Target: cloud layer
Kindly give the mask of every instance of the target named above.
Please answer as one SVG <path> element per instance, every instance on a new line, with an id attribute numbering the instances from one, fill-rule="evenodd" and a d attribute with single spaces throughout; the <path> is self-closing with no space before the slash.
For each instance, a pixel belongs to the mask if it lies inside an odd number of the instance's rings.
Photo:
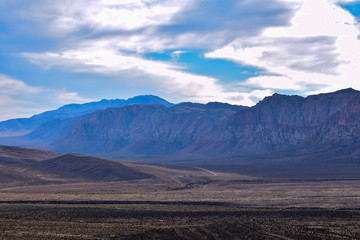
<path id="1" fill-rule="evenodd" d="M 2 112 L 0 116 L 0 121 L 12 118 L 25 117 L 30 117 L 35 113 L 39 113 L 48 110 L 53 110 L 49 107 L 57 106 L 59 104 L 67 104 L 75 102 L 80 103 L 91 101 L 91 99 L 82 98 L 75 92 L 69 92 L 64 89 L 60 90 L 48 89 L 41 87 L 30 86 L 22 81 L 15 79 L 13 79 L 5 75 L 0 75 L 0 108 Z"/>
<path id="2" fill-rule="evenodd" d="M 184 49 L 200 48 L 205 49 L 215 49 L 229 43 L 240 36 L 255 36 L 265 29 L 270 26 L 280 26 L 288 24 L 294 11 L 294 4 L 271 0 L 268 5 L 263 5 L 261 1 L 205 1 L 133 1 L 66 1 L 61 7 L 44 0 L 41 8 L 34 9 L 32 17 L 43 23 L 45 29 L 49 29 L 49 33 L 56 31 L 58 35 L 66 36 L 76 43 L 69 46 L 65 45 L 60 50 L 36 53 L 32 51 L 20 54 L 30 61 L 46 69 L 56 68 L 76 72 L 86 72 L 117 76 L 121 79 L 129 79 L 123 83 L 135 81 L 154 86 L 159 90 L 167 94 L 177 95 L 179 101 L 197 101 L 201 102 L 216 101 L 223 101 L 237 104 L 252 105 L 261 97 L 273 91 L 269 90 L 253 91 L 257 89 L 249 89 L 245 92 L 234 91 L 223 84 L 217 79 L 211 77 L 192 74 L 185 71 L 186 66 L 180 64 L 155 61 L 144 58 L 143 54 L 156 51 L 160 52 L 173 49 L 175 53 L 181 54 Z M 49 14 L 41 14 L 47 8 Z"/>
<path id="3" fill-rule="evenodd" d="M 360 88 L 360 83 L 357 79 L 360 74 L 360 39 L 359 24 L 352 14 L 339 6 L 340 3 L 357 2 L 352 0 L 267 0 L 265 5 L 261 0 L 201 0 L 197 1 L 153 0 L 73 0 L 53 1 L 48 0 L 28 1 L 14 0 L 8 3 L 0 2 L 0 23 L 9 24 L 0 39 L 17 40 L 25 36 L 37 42 L 41 41 L 47 44 L 39 44 L 37 50 L 22 45 L 20 51 L 11 53 L 29 61 L 44 71 L 60 71 L 75 75 L 71 85 L 76 85 L 76 73 L 96 74 L 100 80 L 92 83 L 103 89 L 108 75 L 124 86 L 143 86 L 165 96 L 174 96 L 171 101 L 196 101 L 200 102 L 219 101 L 247 105 L 253 105 L 259 100 L 275 91 L 306 95 L 311 93 L 331 91 L 347 87 Z M 261 71 L 248 75 L 248 71 L 239 70 L 239 75 L 252 76 L 244 81 L 234 81 L 230 83 L 209 75 L 200 75 L 191 72 L 190 67 L 195 62 L 179 63 L 180 55 L 196 50 L 200 50 L 207 53 L 201 58 L 210 59 L 221 59 L 237 63 L 239 67 L 250 66 Z M 24 102 L 27 96 L 53 96 L 53 102 L 62 103 L 73 101 L 80 102 L 87 100 L 78 95 L 90 96 L 92 94 L 63 90 L 68 88 L 64 80 L 64 86 L 59 89 L 54 89 L 47 86 L 35 87 L 25 79 L 17 80 L 3 76 L 3 102 L 17 100 L 11 91 L 24 92 Z M 153 60 L 146 57 L 148 53 L 158 53 L 171 52 L 171 60 Z M 28 91 L 39 91 L 34 94 Z"/>
<path id="4" fill-rule="evenodd" d="M 298 1 L 299 8 L 292 20 L 290 26 L 269 28 L 257 37 L 251 38 L 239 38 L 228 45 L 207 54 L 208 58 L 222 58 L 246 64 L 263 68 L 272 76 L 262 76 L 251 78 L 241 84 L 257 88 L 274 89 L 283 89 L 296 91 L 307 94 L 312 92 L 329 91 L 347 87 L 352 87 L 360 89 L 360 83 L 357 78 L 360 74 L 360 55 L 359 26 L 354 16 L 337 5 L 327 0 L 317 0 L 315 1 Z"/>

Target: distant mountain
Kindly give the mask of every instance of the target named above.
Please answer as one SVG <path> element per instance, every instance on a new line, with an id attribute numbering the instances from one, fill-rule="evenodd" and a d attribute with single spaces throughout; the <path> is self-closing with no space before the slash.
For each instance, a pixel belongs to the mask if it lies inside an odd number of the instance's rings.
<path id="1" fill-rule="evenodd" d="M 110 108 L 85 115 L 76 118 L 64 120 L 55 120 L 42 125 L 27 136 L 31 142 L 42 142 L 49 149 L 62 152 L 67 152 L 72 151 L 84 153 L 108 152 L 115 151 L 121 152 L 125 154 L 160 154 L 176 152 L 188 146 L 200 138 L 203 137 L 215 127 L 226 123 L 229 117 L 238 111 L 248 107 L 237 106 L 221 103 L 196 104 L 192 103 L 183 103 L 169 108 L 156 104 L 151 105 L 147 104 L 140 104 L 116 108 Z"/>
<path id="2" fill-rule="evenodd" d="M 118 99 L 108 100 L 104 99 L 100 101 L 96 102 L 92 102 L 83 104 L 71 104 L 63 106 L 56 110 L 46 112 L 33 116 L 29 118 L 23 118 L 13 119 L 1 122 L 0 123 L 0 132 L 11 132 L 28 131 L 33 130 L 40 125 L 52 120 L 61 119 L 65 119 L 74 117 L 90 113 L 100 109 L 104 109 L 112 107 L 120 107 L 135 104 L 158 104 L 162 105 L 166 107 L 170 107 L 174 105 L 159 97 L 150 95 L 144 95 L 142 96 L 137 96 L 126 100 L 122 99 Z"/>

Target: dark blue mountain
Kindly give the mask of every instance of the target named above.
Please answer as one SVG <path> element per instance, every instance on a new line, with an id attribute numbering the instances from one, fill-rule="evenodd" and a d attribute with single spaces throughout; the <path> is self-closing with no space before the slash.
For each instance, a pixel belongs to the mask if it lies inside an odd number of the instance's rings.
<path id="1" fill-rule="evenodd" d="M 175 105 L 163 99 L 156 96 L 150 95 L 143 95 L 127 99 L 118 99 L 108 100 L 104 99 L 100 101 L 87 103 L 83 104 L 69 104 L 52 111 L 47 111 L 43 113 L 35 115 L 29 118 L 23 118 L 13 119 L 1 122 L 0 123 L 0 132 L 12 132 L 29 131 L 33 130 L 46 122 L 58 119 L 67 119 L 86 114 L 91 113 L 97 110 L 104 109 L 112 107 L 121 107 L 129 105 L 138 104 L 157 104 L 162 105 L 166 107 L 170 107 Z"/>

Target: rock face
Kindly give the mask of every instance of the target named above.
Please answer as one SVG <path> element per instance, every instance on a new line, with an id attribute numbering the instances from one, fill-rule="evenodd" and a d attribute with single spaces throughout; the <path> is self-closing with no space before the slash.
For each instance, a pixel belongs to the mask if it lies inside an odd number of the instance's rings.
<path id="1" fill-rule="evenodd" d="M 111 108 L 85 115 L 66 121 L 53 121 L 41 126 L 29 135 L 34 140 L 38 139 L 42 140 L 51 141 L 50 148 L 59 151 L 66 151 L 89 152 L 89 153 L 118 151 L 129 154 L 156 154 L 171 153 L 185 148 L 200 139 L 205 138 L 207 134 L 216 126 L 225 124 L 229 117 L 239 110 L 245 107 L 219 103 L 210 103 L 205 105 L 201 104 L 185 103 L 169 108 L 159 105 L 149 105 L 141 104 L 128 106 L 120 108 Z"/>
<path id="2" fill-rule="evenodd" d="M 326 157 L 340 157 L 345 155 L 349 158 L 358 161 L 360 153 L 360 97 L 358 93 L 354 98 L 350 99 L 348 104 L 338 111 L 334 113 L 328 118 L 308 136 L 303 147 L 303 152 L 304 150 L 315 152 L 323 152 Z"/>
<path id="3" fill-rule="evenodd" d="M 71 104 L 63 106 L 58 109 L 53 111 L 49 111 L 27 118 L 12 119 L 6 121 L 0 122 L 0 132 L 10 132 L 27 131 L 32 130 L 41 125 L 49 121 L 59 119 L 65 119 L 74 117 L 86 114 L 93 112 L 97 110 L 104 109 L 111 107 L 120 107 L 135 104 L 159 104 L 168 107 L 175 105 L 166 101 L 156 96 L 148 95 L 143 96 L 139 96 L 125 100 L 121 99 L 108 100 L 104 99 L 100 101 L 96 102 L 92 102 L 83 104 Z"/>
<path id="4" fill-rule="evenodd" d="M 203 156 L 220 158 L 231 157 L 252 157 L 275 154 L 281 154 L 281 156 L 333 159 L 345 156 L 355 162 L 360 153 L 360 92 L 352 89 L 345 89 L 337 92 L 309 96 L 305 98 L 298 96 L 289 96 L 277 94 L 267 97 L 256 105 L 250 108 L 220 103 L 197 104 L 193 103 L 184 103 L 170 107 L 157 104 L 139 104 L 97 111 L 70 119 L 50 121 L 40 126 L 27 136 L 30 146 L 43 146 L 47 149 L 63 152 L 76 152 L 88 154 L 116 153 L 122 156 L 154 154 L 174 154 L 178 155 L 187 154 L 195 154 Z"/>
<path id="5" fill-rule="evenodd" d="M 355 144 L 359 135 L 359 118 L 358 113 L 360 92 L 350 89 L 346 89 L 334 93 L 315 95 L 304 98 L 297 96 L 289 96 L 276 94 L 266 98 L 253 107 L 239 112 L 230 117 L 225 127 L 219 130 L 214 131 L 211 135 L 213 140 L 222 133 L 226 133 L 227 137 L 219 143 L 219 141 L 207 144 L 206 151 L 208 152 L 210 148 L 215 150 L 218 149 L 234 155 L 248 155 L 265 154 L 277 152 L 288 151 L 305 146 L 308 147 L 312 145 L 321 143 L 325 145 L 333 142 L 350 144 Z"/>

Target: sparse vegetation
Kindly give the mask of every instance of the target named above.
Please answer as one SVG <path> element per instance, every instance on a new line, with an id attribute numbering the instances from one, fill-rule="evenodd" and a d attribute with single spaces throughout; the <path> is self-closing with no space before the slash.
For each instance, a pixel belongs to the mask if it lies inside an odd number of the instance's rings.
<path id="1" fill-rule="evenodd" d="M 130 203 L 115 203 L 97 202 L 85 204 L 71 204 L 71 202 L 58 204 L 51 204 L 41 202 L 29 204 L 0 204 L 0 221 L 1 239 L 316 239 L 360 239 L 360 211 L 355 209 L 339 210 L 313 209 L 270 209 L 266 208 L 252 209 L 244 209 L 234 205 L 222 204 L 215 205 L 207 203 L 188 204 L 184 203 Z"/>

